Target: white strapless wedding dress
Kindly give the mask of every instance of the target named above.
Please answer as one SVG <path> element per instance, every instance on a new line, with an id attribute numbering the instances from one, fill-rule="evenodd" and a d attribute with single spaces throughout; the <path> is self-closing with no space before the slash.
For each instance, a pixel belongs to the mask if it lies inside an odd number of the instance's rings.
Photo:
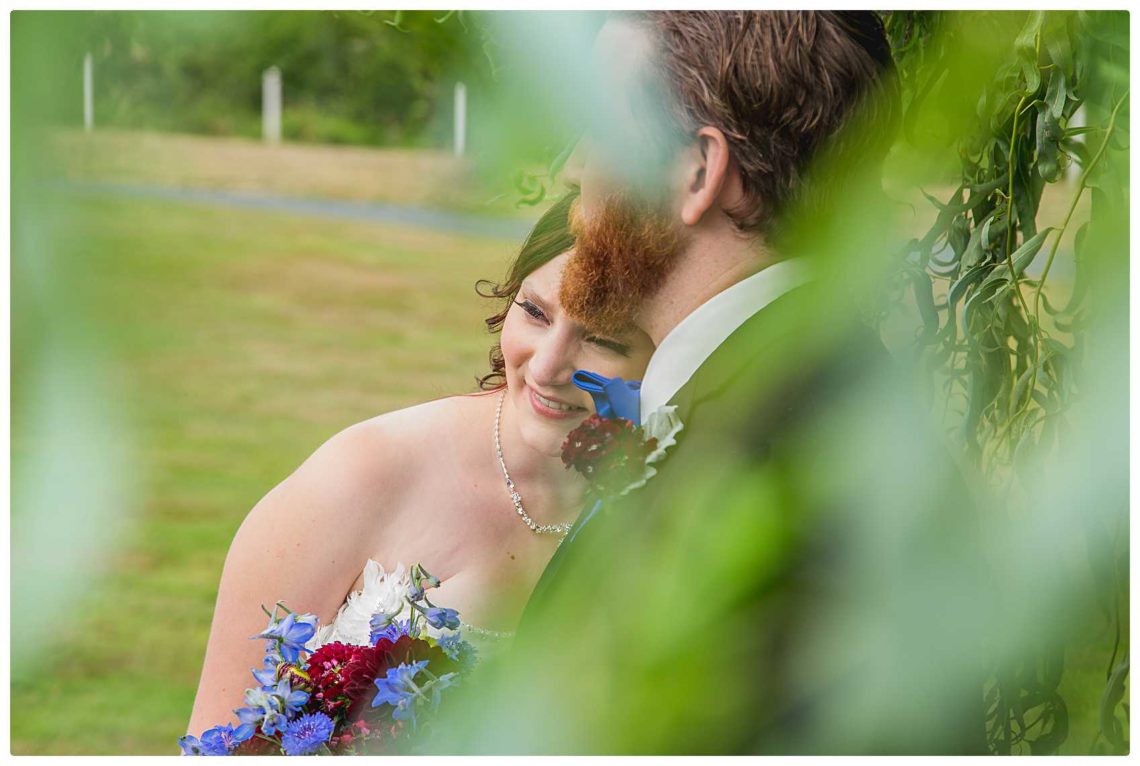
<path id="1" fill-rule="evenodd" d="M 411 582 L 408 569 L 401 563 L 388 573 L 377 561 L 369 559 L 364 566 L 362 588 L 349 594 L 333 620 L 327 625 L 321 626 L 305 646 L 310 652 L 330 642 L 364 646 L 370 644 L 370 618 L 379 611 L 393 613 L 405 604 L 404 597 Z M 463 622 L 458 632 L 482 654 L 494 650 L 508 641 L 514 634 L 482 629 Z M 421 630 L 436 638 L 456 632 L 448 629 L 436 629 L 420 619 Z M 406 619 L 405 613 L 400 619 Z"/>

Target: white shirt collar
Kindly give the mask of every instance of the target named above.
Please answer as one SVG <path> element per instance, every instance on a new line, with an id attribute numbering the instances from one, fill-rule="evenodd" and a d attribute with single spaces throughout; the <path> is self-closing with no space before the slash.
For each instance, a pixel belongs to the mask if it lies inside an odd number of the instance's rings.
<path id="1" fill-rule="evenodd" d="M 801 257 L 778 262 L 729 287 L 701 305 L 669 332 L 652 355 L 643 378 L 640 394 L 640 409 L 642 421 L 652 412 L 668 403 L 716 349 L 751 316 L 787 292 L 807 281 L 809 272 Z"/>

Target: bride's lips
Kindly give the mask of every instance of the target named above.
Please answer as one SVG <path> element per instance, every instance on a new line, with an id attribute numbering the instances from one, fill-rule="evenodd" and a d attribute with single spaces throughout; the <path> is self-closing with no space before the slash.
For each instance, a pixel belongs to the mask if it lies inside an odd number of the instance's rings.
<path id="1" fill-rule="evenodd" d="M 585 408 L 557 399 L 539 394 L 527 384 L 526 388 L 529 401 L 533 410 L 540 416 L 554 420 L 561 420 L 574 417 L 580 417 L 586 412 Z M 543 399 L 561 405 L 569 407 L 571 409 L 557 409 L 544 402 Z"/>

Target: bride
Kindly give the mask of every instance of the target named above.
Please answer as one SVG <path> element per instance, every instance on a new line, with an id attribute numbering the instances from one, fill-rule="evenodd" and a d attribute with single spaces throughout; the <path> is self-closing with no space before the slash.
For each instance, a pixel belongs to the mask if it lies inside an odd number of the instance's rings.
<path id="1" fill-rule="evenodd" d="M 654 347 L 648 336 L 634 327 L 619 337 L 600 337 L 563 315 L 558 300 L 561 273 L 573 244 L 568 220 L 575 193 L 558 200 L 530 232 L 505 281 L 487 296 L 506 300 L 505 308 L 486 322 L 501 338 L 491 354 L 492 372 L 481 380 L 482 392 L 431 401 L 354 424 L 331 438 L 251 509 L 235 535 L 224 565 L 202 672 L 188 729 L 194 735 L 216 725 L 238 722 L 234 714 L 264 654 L 263 642 L 249 639 L 266 627 L 262 608 L 282 600 L 291 610 L 318 615 L 322 629 L 309 648 L 330 640 L 352 640 L 355 601 L 380 598 L 387 582 L 406 577 L 406 566 L 419 563 L 442 582 L 432 601 L 459 610 L 466 638 L 489 640 L 510 634 L 535 583 L 577 514 L 585 485 L 577 473 L 564 469 L 559 452 L 567 433 L 594 410 L 590 396 L 569 382 L 575 369 L 588 369 L 613 378 L 640 379 Z M 508 476 L 519 496 L 517 504 L 508 486 Z M 367 642 L 367 616 L 363 617 L 363 642 Z"/>

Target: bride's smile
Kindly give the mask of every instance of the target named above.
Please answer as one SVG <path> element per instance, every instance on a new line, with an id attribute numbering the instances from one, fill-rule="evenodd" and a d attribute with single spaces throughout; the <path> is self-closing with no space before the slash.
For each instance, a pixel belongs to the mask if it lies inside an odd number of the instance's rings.
<path id="1" fill-rule="evenodd" d="M 572 417 L 587 412 L 586 408 L 581 406 L 558 400 L 552 397 L 544 396 L 537 391 L 531 386 L 527 384 L 527 389 L 530 395 L 532 404 L 535 410 L 539 415 L 556 419 Z"/>

